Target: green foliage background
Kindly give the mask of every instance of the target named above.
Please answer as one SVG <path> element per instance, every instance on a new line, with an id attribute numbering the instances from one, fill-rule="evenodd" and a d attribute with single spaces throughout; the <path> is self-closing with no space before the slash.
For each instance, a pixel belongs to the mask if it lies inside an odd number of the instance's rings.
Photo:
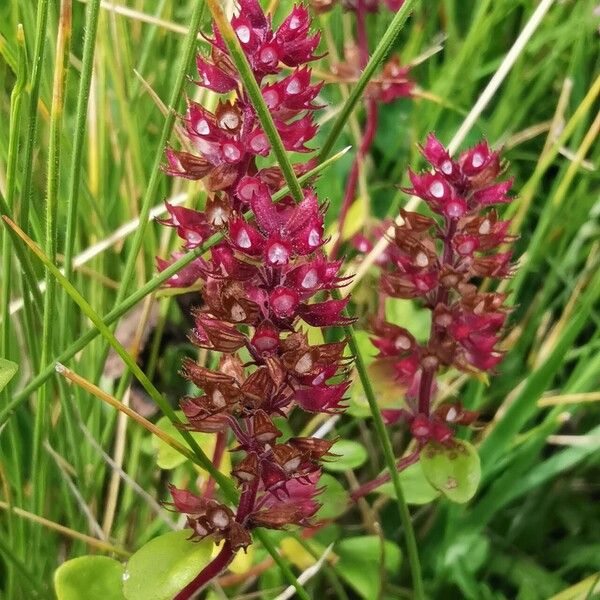
<path id="1" fill-rule="evenodd" d="M 600 145 L 588 142 L 598 133 L 599 19 L 594 0 L 555 1 L 463 144 L 484 138 L 503 149 L 519 194 L 512 215 L 518 219 L 517 275 L 508 288 L 514 308 L 507 358 L 489 384 L 448 375 L 462 401 L 492 423 L 481 433 L 470 434 L 482 458 L 482 482 L 475 498 L 460 507 L 440 498 L 411 508 L 426 587 L 431 598 L 502 599 L 591 598 L 600 573 L 600 513 L 598 509 L 600 364 Z M 59 2 L 50 2 L 42 61 L 35 45 L 36 13 L 44 1 L 3 0 L 0 9 L 0 190 L 12 215 L 44 249 L 55 247 L 59 266 L 65 251 L 69 198 L 77 199 L 73 242 L 75 255 L 110 237 L 143 210 L 183 193 L 192 207 L 204 202 L 197 185 L 155 174 L 155 164 L 165 117 L 163 110 L 181 75 L 179 67 L 195 1 L 131 0 L 121 3 L 133 12 L 120 14 L 106 5 L 100 11 L 88 110 L 77 111 L 77 92 L 81 76 L 87 4 L 73 2 L 72 42 L 66 66 L 64 112 L 51 114 L 53 80 L 55 76 Z M 55 377 L 22 398 L 0 432 L 0 599 L 52 598 L 52 574 L 63 560 L 95 552 L 134 551 L 174 523 L 154 501 L 167 499 L 166 481 L 188 484 L 197 474 L 188 461 L 167 472 L 159 470 L 149 434 L 135 423 L 118 425 L 118 415 L 89 394 Z M 432 130 L 445 144 L 452 138 L 538 5 L 532 0 L 430 0 L 422 1 L 400 34 L 395 50 L 407 64 L 441 41 L 444 48 L 411 70 L 423 96 L 382 106 L 377 136 L 363 174 L 369 196 L 358 199 L 364 208 L 352 213 L 356 230 L 396 211 L 407 199 L 396 187 L 405 182 L 407 166 L 422 167 L 416 146 Z M 2 356 L 19 364 L 19 372 L 1 394 L 1 408 L 10 407 L 25 385 L 90 328 L 88 320 L 59 288 L 49 301 L 30 293 L 32 281 L 45 279 L 40 263 L 29 254 L 29 272 L 21 264 L 22 247 L 2 228 Z M 154 256 L 165 256 L 179 244 L 170 231 L 151 221 L 142 239 L 143 246 L 130 277 L 123 277 L 136 233 L 113 240 L 103 251 L 67 277 L 101 316 L 155 275 Z M 187 389 L 177 373 L 182 356 L 193 352 L 184 335 L 189 325 L 181 300 L 159 292 L 148 315 L 138 313 L 120 326 L 131 334 L 125 344 L 131 350 L 137 323 L 146 319 L 140 362 L 145 373 L 172 403 Z M 370 455 L 349 474 L 331 473 L 345 488 L 378 475 L 384 465 L 368 419 L 343 417 L 333 433 L 362 443 Z M 116 368 L 104 370 L 107 343 L 98 336 L 68 363 L 74 371 L 114 394 L 126 392 L 131 378 Z M 355 555 L 337 568 L 323 569 L 305 586 L 310 597 L 365 597 L 365 585 L 355 580 Z M 407 561 L 391 562 L 380 554 L 368 557 L 365 578 L 385 578 L 374 594 L 388 600 L 412 596 Z M 375 533 L 363 511 L 353 508 L 316 536 L 319 549 L 344 539 L 339 555 L 349 554 L 353 537 Z M 321 175 L 317 187 L 321 198 L 330 200 L 329 225 L 335 230 L 352 150 Z M 339 56 L 352 31 L 352 19 L 339 5 L 316 21 Z M 385 538 L 402 547 L 398 513 L 386 494 L 368 496 Z M 316 147 L 324 140 L 349 88 L 333 82 L 322 93 L 329 104 Z M 356 287 L 354 309 L 361 318 L 376 308 L 375 270 Z M 286 583 L 275 567 L 252 583 L 265 599 L 274 597 Z M 72 195 L 74 132 L 86 125 L 81 162 L 81 184 Z M 372 50 L 393 17 L 388 10 L 368 17 Z M 98 539 L 105 545 L 95 546 L 25 516 L 35 515 Z M 118 440 L 125 442 L 121 467 L 129 478 L 111 491 L 111 457 L 119 459 Z M 130 399 L 138 410 L 153 408 L 135 384 Z M 39 102 L 31 102 L 31 75 L 36 64 L 40 75 Z M 419 324 L 419 311 L 397 309 L 397 319 Z M 357 144 L 350 122 L 335 147 Z M 46 199 L 56 202 L 55 221 L 47 228 Z M 420 495 L 420 479 L 405 478 L 408 494 Z M 329 73 L 336 57 L 330 52 L 316 67 Z M 282 0 L 273 18 L 277 22 L 290 9 L 290 0 Z M 228 587 L 225 594 L 239 597 L 254 588 Z M 399 431 L 392 437 L 398 454 L 407 442 Z M 560 397 L 552 407 L 537 405 L 544 396 Z M 258 544 L 252 559 L 257 564 L 267 556 Z M 293 552 L 285 556 L 299 573 L 302 567 Z M 20 51 L 16 26 L 23 24 L 24 46 Z M 294 417 L 290 423 L 297 433 L 306 423 Z M 209 14 L 205 10 L 201 30 L 209 33 Z M 194 97 L 199 89 L 186 82 L 185 92 Z M 360 107 L 353 116 L 360 128 L 364 116 Z M 340 490 L 331 488 L 332 502 L 340 503 Z M 365 339 L 361 346 L 367 356 L 374 351 Z M 19 299 L 24 298 L 24 309 L 12 310 Z M 567 123 L 567 136 L 554 143 Z M 38 129 L 31 135 L 34 114 Z"/>

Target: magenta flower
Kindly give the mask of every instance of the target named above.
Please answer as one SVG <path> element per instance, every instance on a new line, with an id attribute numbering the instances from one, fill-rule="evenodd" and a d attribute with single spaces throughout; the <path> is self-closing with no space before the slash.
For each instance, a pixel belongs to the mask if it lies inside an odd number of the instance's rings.
<path id="1" fill-rule="evenodd" d="M 331 293 L 349 282 L 339 274 L 343 263 L 326 259 L 324 252 L 324 208 L 311 188 L 303 189 L 303 198 L 297 205 L 289 195 L 276 204 L 270 194 L 283 183 L 279 168 L 257 170 L 255 158 L 270 155 L 269 143 L 243 90 L 218 30 L 213 31 L 211 58 L 198 57 L 199 84 L 217 93 L 234 93 L 234 99 L 219 103 L 214 114 L 189 101 L 185 127 L 195 154 L 167 150 L 167 174 L 202 180 L 213 194 L 203 212 L 167 205 L 168 217 L 161 223 L 174 228 L 188 251 L 197 248 L 213 233 L 222 232 L 223 240 L 166 283 L 171 286 L 201 284 L 204 305 L 193 313 L 195 326 L 188 337 L 194 345 L 222 354 L 218 368 L 212 370 L 187 358 L 181 374 L 198 388 L 198 393 L 180 400 L 188 429 L 235 438 L 233 475 L 240 491 L 239 503 L 234 509 L 208 496 L 172 488 L 172 508 L 186 515 L 194 537 L 225 540 L 221 562 L 206 569 L 182 593 L 186 599 L 232 559 L 234 552 L 251 544 L 251 530 L 256 527 L 282 528 L 289 525 L 307 525 L 317 512 L 321 461 L 329 457 L 333 442 L 302 436 L 283 441 L 275 418 L 286 418 L 295 407 L 311 413 L 336 413 L 343 410 L 351 359 L 345 356 L 345 342 L 310 344 L 301 324 L 322 328 L 352 322 L 343 313 L 349 299 L 334 299 Z M 241 13 L 231 20 L 287 150 L 306 152 L 318 129 L 311 119 L 322 84 L 312 83 L 310 69 L 304 65 L 314 59 L 320 36 L 311 34 L 307 8 L 297 5 L 275 32 L 256 0 L 241 0 Z M 281 61 L 295 70 L 279 78 Z M 311 162 L 295 166 L 301 172 L 307 170 Z M 159 260 L 159 269 L 169 264 Z"/>
<path id="2" fill-rule="evenodd" d="M 431 334 L 426 344 L 419 344 L 407 329 L 379 320 L 373 323 L 374 342 L 381 358 L 392 359 L 397 380 L 404 386 L 411 411 L 397 410 L 387 411 L 388 421 L 408 420 L 413 436 L 422 444 L 432 439 L 443 443 L 453 438 L 452 424 L 470 424 L 477 415 L 465 410 L 458 404 L 446 404 L 432 412 L 431 406 L 436 387 L 435 381 L 438 370 L 451 366 L 468 373 L 492 372 L 504 356 L 498 346 L 508 311 L 504 304 L 505 295 L 497 292 L 479 292 L 474 281 L 482 277 L 494 279 L 508 277 L 512 274 L 511 251 L 498 251 L 499 246 L 507 246 L 515 239 L 508 234 L 509 222 L 500 220 L 492 205 L 510 203 L 508 194 L 513 180 L 498 182 L 502 167 L 499 155 L 483 142 L 461 154 L 457 161 L 452 160 L 447 151 L 434 136 L 430 135 L 421 151 L 433 169 L 419 174 L 408 172 L 412 187 L 404 191 L 424 200 L 433 216 L 402 211 L 403 223 L 396 227 L 393 242 L 387 251 L 388 267 L 382 276 L 382 291 L 388 296 L 407 299 L 418 298 L 432 313 Z M 368 249 L 369 241 L 362 237 L 356 242 Z"/>
<path id="3" fill-rule="evenodd" d="M 239 195 L 238 183 L 247 174 L 254 175 L 273 190 L 278 182 L 271 172 L 258 171 L 255 162 L 257 156 L 265 157 L 270 155 L 269 141 L 261 128 L 254 110 L 242 88 L 241 83 L 219 32 L 214 28 L 210 57 L 197 56 L 198 85 L 220 94 L 234 93 L 234 99 L 220 102 L 213 113 L 189 99 L 185 120 L 185 129 L 195 153 L 167 150 L 167 164 L 163 170 L 170 175 L 203 181 L 209 191 L 226 191 L 234 209 L 242 208 L 249 199 Z M 320 41 L 320 33 L 311 34 L 309 13 L 304 6 L 298 4 L 275 32 L 256 0 L 239 0 L 240 14 L 234 17 L 231 22 L 273 116 L 284 145 L 289 151 L 308 152 L 306 144 L 314 138 L 317 129 L 310 114 L 320 106 L 315 102 L 323 83 L 311 84 L 311 70 L 305 65 L 316 58 L 314 53 Z M 296 69 L 289 75 L 281 77 L 281 63 Z M 280 76 L 276 80 L 263 83 L 265 76 Z"/>
<path id="4" fill-rule="evenodd" d="M 233 94 L 233 98 L 219 102 L 213 113 L 189 99 L 184 122 L 192 153 L 168 148 L 166 152 L 167 164 L 162 168 L 168 175 L 202 181 L 208 192 L 221 193 L 210 198 L 203 212 L 167 205 L 169 216 L 160 222 L 176 229 L 188 251 L 201 246 L 211 234 L 226 224 L 232 213 L 247 209 L 260 184 L 262 196 L 283 186 L 283 177 L 279 167 L 257 168 L 256 157 L 270 157 L 271 151 L 268 139 L 261 127 L 254 109 L 242 88 L 240 80 L 220 33 L 214 28 L 210 57 L 197 56 L 197 67 L 199 75 L 198 85 L 220 94 Z M 232 24 L 271 112 L 285 148 L 290 151 L 305 153 L 312 151 L 308 145 L 318 132 L 311 113 L 321 107 L 316 101 L 323 82 L 312 83 L 312 72 L 306 65 L 317 57 L 314 53 L 320 41 L 320 33 L 311 34 L 308 9 L 297 4 L 277 30 L 273 30 L 271 23 L 256 0 L 240 0 L 240 15 L 232 18 Z M 202 260 L 169 282 L 169 286 L 178 287 L 192 283 L 188 277 L 199 270 Z M 313 160 L 293 165 L 298 175 L 307 172 L 313 165 Z M 281 62 L 295 69 L 290 75 L 282 76 Z M 171 263 L 163 260 L 157 263 L 161 271 Z M 252 231 L 244 227 L 243 237 Z"/>
<path id="5" fill-rule="evenodd" d="M 312 190 L 306 190 L 304 200 L 295 206 L 289 198 L 278 204 L 273 203 L 267 186 L 257 178 L 245 177 L 241 183 L 254 189 L 249 203 L 255 216 L 251 222 L 239 214 L 233 214 L 227 224 L 225 241 L 212 249 L 210 258 L 198 264 L 206 306 L 195 313 L 195 326 L 189 338 L 194 344 L 223 354 L 219 370 L 211 370 L 189 359 L 184 362 L 182 374 L 201 390 L 200 395 L 182 398 L 181 405 L 191 430 L 208 432 L 231 431 L 236 440 L 235 452 L 243 455 L 232 471 L 243 493 L 236 514 L 229 509 L 217 512 L 214 503 L 180 490 L 173 490 L 175 508 L 186 514 L 195 536 L 226 539 L 234 550 L 250 543 L 249 531 L 255 526 L 274 527 L 307 523 L 317 510 L 316 494 L 320 460 L 329 453 L 332 442 L 308 438 L 293 438 L 285 443 L 278 443 L 281 433 L 273 421 L 276 416 L 286 416 L 295 405 L 309 412 L 336 412 L 343 409 L 343 399 L 348 387 L 348 359 L 344 357 L 345 342 L 312 345 L 298 327 L 301 320 L 314 326 L 325 327 L 350 322 L 341 313 L 347 301 L 329 299 L 313 302 L 315 294 L 326 297 L 348 280 L 337 276 L 342 263 L 327 261 L 322 253 L 323 212 Z M 236 353 L 243 349 L 249 353 L 250 362 L 243 363 Z"/>

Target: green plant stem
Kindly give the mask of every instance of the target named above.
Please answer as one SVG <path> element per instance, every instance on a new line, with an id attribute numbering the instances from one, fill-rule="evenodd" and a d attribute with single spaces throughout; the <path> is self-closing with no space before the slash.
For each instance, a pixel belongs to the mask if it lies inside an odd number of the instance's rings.
<path id="1" fill-rule="evenodd" d="M 46 206 L 45 250 L 50 260 L 54 260 L 57 250 L 57 232 L 56 223 L 60 175 L 61 149 L 61 132 L 65 86 L 68 65 L 71 31 L 71 0 L 61 0 L 54 73 L 52 100 L 50 117 Z M 42 441 L 46 433 L 49 398 L 49 386 L 42 386 L 36 405 L 34 433 L 32 447 L 32 472 L 35 478 L 35 492 L 32 497 L 35 513 L 41 512 L 45 496 L 46 474 L 47 470 L 44 466 L 45 458 L 41 454 Z M 55 316 L 55 282 L 48 269 L 45 276 L 46 290 L 44 298 L 42 336 L 40 361 L 42 366 L 49 362 L 52 351 Z"/>
<path id="2" fill-rule="evenodd" d="M 83 143 L 85 135 L 90 88 L 94 59 L 95 44 L 97 32 L 100 7 L 100 0 L 91 0 L 87 8 L 82 63 L 78 92 L 75 122 L 75 130 L 69 174 L 69 183 L 66 204 L 67 215 L 64 250 L 64 271 L 66 279 L 71 279 L 76 227 L 76 220 L 80 185 L 81 175 Z M 66 294 L 63 298 L 61 318 L 59 330 L 63 338 L 66 332 L 67 309 Z"/>
<path id="3" fill-rule="evenodd" d="M 19 24 L 17 34 L 18 50 L 17 79 L 11 95 L 10 108 L 10 121 L 8 155 L 6 175 L 6 201 L 9 207 L 13 207 L 16 187 L 16 168 L 19 151 L 19 138 L 21 111 L 23 92 L 25 86 L 26 66 L 25 47 L 23 31 L 23 27 Z M 4 230 L 2 238 L 2 259 L 3 277 L 2 300 L 2 320 L 3 324 L 0 347 L 0 356 L 10 358 L 10 314 L 9 310 L 12 273 L 12 254 L 10 250 L 10 237 L 9 230 Z M 11 510 L 7 518 L 8 539 L 13 541 L 12 553 L 18 556 L 23 556 L 23 527 Z M 14 563 L 10 563 L 7 575 L 7 596 L 15 595 L 15 584 L 16 576 Z M 15 458 L 19 456 L 15 430 L 11 426 L 9 436 L 12 454 Z M 9 401 L 12 386 L 8 384 L 0 396 L 3 404 Z M 23 486 L 21 470 L 15 469 L 14 481 L 16 486 Z M 28 346 L 31 347 L 31 331 L 26 327 Z M 20 535 L 16 538 L 15 533 L 18 528 Z"/>
<path id="4" fill-rule="evenodd" d="M 22 26 L 19 26 L 17 36 L 19 49 L 17 79 L 11 95 L 10 108 L 10 122 L 8 152 L 8 159 L 6 173 L 6 203 L 10 210 L 14 204 L 16 185 L 15 173 L 19 151 L 19 137 L 22 100 L 22 93 L 25 86 L 25 78 L 26 72 L 24 39 Z M 2 237 L 2 257 L 3 279 L 2 302 L 2 317 L 4 326 L 2 330 L 0 353 L 3 357 L 8 357 L 10 341 L 10 317 L 9 313 L 11 278 L 11 254 L 9 250 L 9 231 L 5 230 Z"/>
<path id="5" fill-rule="evenodd" d="M 23 287 L 26 289 L 28 287 L 32 292 L 34 302 L 38 306 L 43 305 L 43 298 L 38 286 L 36 275 L 29 257 L 24 251 L 23 247 L 18 242 L 18 236 L 9 228 L 8 232 L 13 241 L 13 246 L 15 250 L 16 256 L 22 268 L 22 278 L 25 283 Z M 0 210 L 2 214 L 7 216 L 13 221 L 13 211 L 0 191 Z"/>
<path id="6" fill-rule="evenodd" d="M 418 4 L 420 0 L 406 0 L 394 17 L 376 48 L 336 119 L 322 147 L 318 157 L 320 161 L 327 158 L 346 123 L 361 97 L 365 89 L 382 60 L 387 56 L 404 25 L 410 13 Z"/>
<path id="7" fill-rule="evenodd" d="M 153 292 L 180 270 L 207 251 L 222 239 L 222 234 L 218 233 L 212 236 L 200 247 L 188 253 L 170 265 L 117 305 L 101 321 L 106 325 L 111 325 L 149 294 Z M 98 336 L 100 332 L 95 328 L 90 330 L 71 344 L 50 363 L 45 366 L 3 409 L 0 413 L 0 426 L 7 421 L 17 408 L 53 374 L 56 362 L 64 363 L 68 361 Z M 301 182 L 310 179 L 327 168 L 347 152 L 347 147 L 300 178 Z M 272 196 L 275 201 L 280 200 L 288 194 L 287 186 Z M 23 249 L 19 243 L 17 234 L 10 228 L 12 235 L 18 242 L 14 244 L 19 254 L 23 253 Z M 0 193 L 0 207 L 5 214 L 7 213 L 6 206 Z M 25 258 L 20 263 L 25 264 Z"/>
<path id="8" fill-rule="evenodd" d="M 380 443 L 387 469 L 389 471 L 396 495 L 399 513 L 404 532 L 414 591 L 415 600 L 424 600 L 425 595 L 416 540 L 408 506 L 405 500 L 391 442 L 380 411 L 353 328 L 347 325 L 344 329 L 350 348 L 355 358 L 355 365 L 370 408 L 377 437 Z"/>
<path id="9" fill-rule="evenodd" d="M 47 33 L 47 27 L 49 8 L 49 0 L 39 0 L 37 8 L 35 44 L 29 91 L 29 98 L 28 117 L 29 121 L 23 160 L 24 172 L 21 194 L 22 199 L 19 222 L 26 233 L 29 227 L 28 223 L 33 169 L 33 156 L 36 140 L 38 109 L 42 71 L 42 66 L 45 54 L 45 40 Z"/>
<path id="10" fill-rule="evenodd" d="M 160 139 L 151 169 L 151 174 L 143 198 L 139 218 L 139 225 L 132 242 L 121 278 L 122 282 L 118 290 L 115 303 L 120 304 L 126 296 L 132 281 L 137 257 L 142 246 L 149 219 L 149 214 L 158 189 L 160 169 L 164 150 L 172 131 L 175 122 L 177 105 L 181 96 L 187 69 L 195 53 L 197 38 L 204 12 L 205 2 L 196 2 L 190 19 L 188 32 L 185 38 L 184 49 L 178 69 L 176 80 L 168 104 L 168 112 L 163 125 Z"/>
<path id="11" fill-rule="evenodd" d="M 24 174 L 22 179 L 19 210 L 18 215 L 19 222 L 25 231 L 29 231 L 29 210 L 31 198 L 31 189 L 33 169 L 33 154 L 35 149 L 40 88 L 45 51 L 45 42 L 49 9 L 48 0 L 39 0 L 37 7 L 34 50 L 31 72 L 28 88 L 27 131 L 25 142 L 23 161 Z M 37 316 L 43 301 L 37 285 L 37 279 L 25 253 L 25 261 L 21 261 L 22 248 L 18 247 L 17 256 L 21 262 L 23 269 L 21 276 L 21 288 L 23 293 L 24 307 L 24 323 L 28 338 L 34 342 L 31 351 L 31 357 L 38 365 L 40 352 L 37 341 L 38 337 L 34 333 L 38 327 Z M 32 303 L 30 296 L 30 292 L 34 298 Z"/>
<path id="12" fill-rule="evenodd" d="M 263 129 L 268 138 L 291 194 L 297 202 L 303 200 L 303 192 L 278 132 L 269 109 L 264 100 L 259 86 L 237 37 L 218 0 L 206 0 L 210 11 L 228 49 L 244 85 L 246 91 L 257 114 Z"/>
<path id="13" fill-rule="evenodd" d="M 302 586 L 296 578 L 287 563 L 279 554 L 276 547 L 271 540 L 267 531 L 260 529 L 256 529 L 253 533 L 256 538 L 260 541 L 263 546 L 272 557 L 274 561 L 280 569 L 283 574 L 294 587 L 298 596 L 302 600 L 311 600 Z"/>

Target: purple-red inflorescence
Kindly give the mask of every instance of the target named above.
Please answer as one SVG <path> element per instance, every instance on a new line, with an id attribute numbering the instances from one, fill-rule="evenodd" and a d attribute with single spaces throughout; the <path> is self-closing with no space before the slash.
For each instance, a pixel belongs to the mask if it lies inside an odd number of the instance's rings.
<path id="1" fill-rule="evenodd" d="M 402 210 L 403 223 L 396 226 L 393 240 L 386 253 L 387 265 L 381 280 L 382 293 L 392 298 L 419 299 L 432 313 L 431 335 L 425 344 L 419 344 L 407 329 L 380 319 L 373 322 L 374 344 L 382 357 L 392 360 L 397 378 L 406 388 L 406 396 L 410 409 L 385 411 L 389 422 L 405 419 L 409 422 L 413 436 L 421 445 L 431 440 L 443 443 L 453 439 L 453 425 L 473 423 L 477 415 L 458 404 L 443 404 L 433 412 L 431 407 L 436 385 L 436 375 L 441 368 L 451 366 L 468 373 L 491 372 L 503 358 L 498 344 L 508 311 L 504 304 L 506 295 L 498 292 L 480 292 L 476 283 L 482 278 L 507 278 L 512 274 L 510 250 L 501 252 L 498 247 L 509 245 L 514 239 L 509 233 L 509 221 L 501 220 L 493 206 L 510 202 L 509 192 L 513 180 L 497 181 L 503 169 L 498 152 L 492 152 L 485 141 L 464 152 L 455 162 L 434 135 L 430 135 L 421 151 L 432 169 L 420 174 L 408 172 L 412 187 L 404 191 L 423 199 L 431 211 L 431 216 Z"/>
<path id="2" fill-rule="evenodd" d="M 176 228 L 188 251 L 198 247 L 213 233 L 225 225 L 232 214 L 238 214 L 247 209 L 259 185 L 271 192 L 282 187 L 283 177 L 279 166 L 258 168 L 257 158 L 271 156 L 269 140 L 263 131 L 255 111 L 245 92 L 219 31 L 214 27 L 210 57 L 197 57 L 198 85 L 217 93 L 233 95 L 233 99 L 221 100 L 213 113 L 189 99 L 184 124 L 191 152 L 167 149 L 165 172 L 173 176 L 202 181 L 207 190 L 215 194 L 208 202 L 203 212 L 167 204 L 169 216 L 161 223 Z M 305 6 L 297 4 L 276 31 L 256 0 L 240 0 L 240 14 L 232 18 L 231 22 L 267 104 L 285 148 L 290 151 L 305 153 L 311 150 L 305 145 L 316 136 L 317 127 L 313 120 L 314 111 L 321 107 L 315 102 L 323 82 L 313 84 L 311 71 L 307 64 L 316 58 L 315 52 L 320 40 L 320 33 L 311 33 L 309 12 Z M 168 281 L 167 286 L 184 287 L 198 278 L 199 262 L 191 264 Z M 298 175 L 311 169 L 312 160 L 293 165 Z M 161 271 L 172 262 L 158 259 L 158 267 Z M 293 69 L 289 74 L 282 74 L 282 63 Z"/>
<path id="3" fill-rule="evenodd" d="M 270 155 L 270 145 L 247 96 L 219 31 L 214 26 L 210 57 L 198 56 L 197 61 L 198 78 L 197 85 L 220 94 L 234 94 L 234 99 L 219 102 L 214 113 L 189 99 L 185 119 L 186 131 L 193 153 L 167 149 L 167 174 L 195 180 L 202 179 L 209 192 L 226 191 L 236 210 L 248 203 L 251 194 L 238 184 L 244 175 L 254 175 L 273 189 L 278 189 L 282 180 L 281 173 L 275 168 L 257 170 L 256 157 Z M 239 0 L 240 14 L 232 18 L 231 23 L 271 112 L 285 148 L 295 152 L 309 152 L 306 144 L 315 136 L 317 128 L 312 119 L 312 112 L 319 107 L 315 101 L 323 83 L 311 84 L 311 70 L 306 65 L 316 58 L 315 52 L 320 40 L 320 33 L 310 33 L 310 19 L 307 8 L 297 4 L 276 31 L 256 0 Z M 282 63 L 294 69 L 282 77 Z"/>
<path id="4" fill-rule="evenodd" d="M 349 281 L 340 275 L 341 261 L 328 261 L 323 251 L 323 217 L 325 210 L 312 189 L 303 190 L 303 199 L 297 204 L 288 196 L 275 204 L 270 193 L 283 183 L 278 168 L 257 170 L 255 157 L 269 155 L 269 145 L 255 113 L 243 90 L 220 36 L 215 29 L 210 60 L 198 58 L 199 84 L 219 93 L 235 92 L 235 100 L 220 103 L 214 114 L 189 101 L 186 124 L 194 155 L 168 150 L 168 174 L 203 180 L 211 195 L 203 212 L 167 205 L 170 217 L 163 223 L 176 229 L 187 250 L 196 248 L 214 232 L 223 232 L 223 240 L 211 249 L 209 257 L 199 258 L 167 283 L 172 286 L 186 286 L 201 280 L 204 306 L 194 312 L 195 326 L 189 338 L 197 346 L 222 355 L 217 369 L 210 369 L 190 359 L 184 361 L 182 374 L 200 389 L 199 395 L 184 397 L 180 403 L 190 430 L 233 436 L 236 461 L 232 472 L 240 490 L 239 506 L 233 509 L 208 495 L 172 488 L 173 508 L 186 515 L 196 538 L 211 536 L 233 552 L 251 543 L 250 531 L 255 527 L 281 528 L 287 525 L 307 525 L 318 509 L 320 461 L 328 456 L 333 442 L 311 437 L 294 437 L 283 441 L 275 419 L 287 417 L 294 406 L 312 414 L 341 412 L 348 385 L 349 359 L 344 355 L 346 342 L 311 344 L 300 323 L 319 328 L 346 324 L 351 321 L 342 314 L 349 299 L 334 299 L 331 292 Z M 317 133 L 312 118 L 321 84 L 312 84 L 310 69 L 304 64 L 314 59 L 320 36 L 311 33 L 307 9 L 298 4 L 275 32 L 256 0 L 240 0 L 241 14 L 231 20 L 288 151 L 307 151 L 306 143 Z M 279 79 L 282 62 L 295 70 Z M 243 215 L 246 210 L 252 210 L 252 218 Z"/>

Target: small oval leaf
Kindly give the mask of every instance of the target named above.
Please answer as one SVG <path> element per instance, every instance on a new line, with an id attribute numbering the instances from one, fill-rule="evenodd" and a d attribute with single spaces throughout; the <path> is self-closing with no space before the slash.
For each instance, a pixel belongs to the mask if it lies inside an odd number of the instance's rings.
<path id="1" fill-rule="evenodd" d="M 189 583 L 191 582 L 210 560 L 213 543 L 209 540 L 194 542 L 187 539 L 190 535 L 190 530 L 182 530 L 168 533 L 153 539 L 137 551 L 129 560 L 125 569 L 123 589 L 126 600 L 170 600 Z"/>
<path id="2" fill-rule="evenodd" d="M 330 451 L 337 456 L 329 462 L 324 462 L 323 467 L 327 470 L 336 472 L 340 472 L 357 468 L 364 464 L 368 457 L 367 451 L 360 443 L 349 440 L 340 440 L 333 445 Z"/>
<path id="3" fill-rule="evenodd" d="M 402 556 L 399 547 L 393 542 L 385 540 L 382 548 L 382 541 L 379 536 L 361 536 L 344 539 L 337 543 L 334 550 L 339 559 L 336 565 L 336 570 L 359 595 L 366 600 L 375 600 L 380 597 L 381 587 L 381 579 L 380 575 L 382 562 L 386 571 L 393 574 L 399 570 Z"/>
<path id="4" fill-rule="evenodd" d="M 325 474 L 320 477 L 317 487 L 323 489 L 322 493 L 317 496 L 317 501 L 323 505 L 321 507 L 315 516 L 315 520 L 328 520 L 337 518 L 347 510 L 349 506 L 349 494 L 338 480 L 329 474 Z"/>
<path id="5" fill-rule="evenodd" d="M 477 489 L 481 475 L 481 469 L 479 456 L 476 450 L 470 443 L 460 440 L 453 440 L 449 446 L 431 442 L 424 447 L 421 453 L 420 460 L 424 474 L 433 487 L 437 489 L 452 501 L 459 503 L 465 503 L 473 497 Z"/>
<path id="6" fill-rule="evenodd" d="M 84 598 L 88 600 L 125 600 L 122 590 L 124 565 L 114 559 L 103 556 L 82 556 L 62 563 L 54 573 L 54 586 L 58 600 L 80 600 Z"/>
<path id="7" fill-rule="evenodd" d="M 415 505 L 427 504 L 439 496 L 440 492 L 431 485 L 425 476 L 420 461 L 417 461 L 399 473 L 399 475 L 405 500 L 408 504 Z M 395 498 L 395 491 L 392 481 L 386 483 L 377 489 L 377 493 Z"/>
<path id="8" fill-rule="evenodd" d="M 18 364 L 12 361 L 0 357 L 0 392 L 2 391 L 18 371 Z"/>

